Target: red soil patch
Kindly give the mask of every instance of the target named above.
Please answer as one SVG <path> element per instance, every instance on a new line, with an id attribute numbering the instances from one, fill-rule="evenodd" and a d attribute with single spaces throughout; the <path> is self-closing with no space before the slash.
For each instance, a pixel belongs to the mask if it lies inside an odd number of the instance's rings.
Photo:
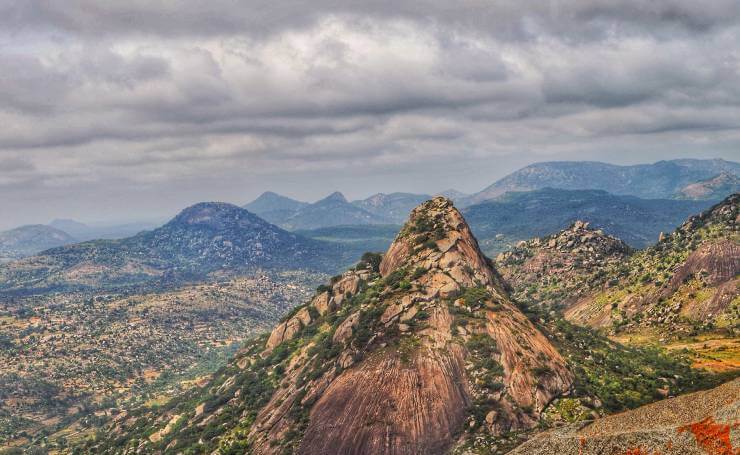
<path id="1" fill-rule="evenodd" d="M 698 444 L 708 453 L 712 455 L 740 455 L 740 448 L 733 448 L 730 438 L 730 434 L 731 428 L 740 425 L 740 423 L 736 423 L 732 425 L 726 424 L 719 424 L 714 421 L 712 417 L 709 417 L 704 420 L 678 428 L 679 433 L 690 431 L 694 436 Z"/>

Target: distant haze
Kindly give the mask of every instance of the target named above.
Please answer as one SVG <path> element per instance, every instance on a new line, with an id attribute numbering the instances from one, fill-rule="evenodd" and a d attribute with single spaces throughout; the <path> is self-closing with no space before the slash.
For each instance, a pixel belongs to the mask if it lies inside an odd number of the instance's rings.
<path id="1" fill-rule="evenodd" d="M 166 219 L 192 203 L 213 200 L 244 204 L 267 190 L 311 202 L 339 189 L 351 200 L 379 192 L 435 193 L 450 188 L 474 193 L 520 167 L 537 161 L 591 160 L 627 165 L 679 158 L 740 159 L 740 1 L 645 0 L 529 2 L 505 0 L 464 2 L 465 8 L 434 0 L 401 2 L 259 1 L 100 2 L 91 0 L 55 2 L 0 0 L 0 229 L 59 218 L 104 223 Z"/>

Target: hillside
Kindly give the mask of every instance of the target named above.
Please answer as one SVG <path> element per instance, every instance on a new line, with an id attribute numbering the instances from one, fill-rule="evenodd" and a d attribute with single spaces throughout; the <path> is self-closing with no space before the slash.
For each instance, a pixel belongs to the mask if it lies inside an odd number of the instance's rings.
<path id="1" fill-rule="evenodd" d="M 596 327 L 604 327 L 619 331 L 632 330 L 642 327 L 655 327 L 673 336 L 692 334 L 702 330 L 723 329 L 732 333 L 740 329 L 740 304 L 738 275 L 740 271 L 740 194 L 734 194 L 705 212 L 690 218 L 671 234 L 663 236 L 658 243 L 631 256 L 629 260 L 609 268 L 604 274 L 603 285 L 568 308 L 565 314 L 572 321 Z"/>
<path id="2" fill-rule="evenodd" d="M 388 248 L 401 228 L 401 225 L 382 225 L 375 224 L 371 225 L 354 225 L 334 226 L 308 230 L 300 230 L 294 231 L 296 234 L 313 239 L 337 243 L 341 244 L 346 253 L 358 258 L 364 253 L 369 251 L 373 252 L 384 251 Z"/>
<path id="3" fill-rule="evenodd" d="M 214 453 L 343 453 L 372 454 L 503 453 L 545 426 L 634 407 L 657 399 L 661 387 L 673 394 L 710 384 L 702 373 L 692 371 L 683 360 L 675 359 L 654 350 L 629 349 L 561 320 L 538 329 L 510 300 L 496 271 L 481 253 L 461 214 L 445 198 L 436 198 L 417 207 L 385 256 L 369 254 L 355 267 L 320 287 L 310 302 L 293 310 L 269 335 L 249 341 L 228 365 L 214 374 L 210 381 L 159 407 L 142 407 L 121 413 L 102 431 L 74 446 L 81 453 Z M 660 378 L 673 375 L 677 378 L 667 385 Z"/>
<path id="4" fill-rule="evenodd" d="M 138 294 L 94 293 L 58 293 L 0 300 L 0 360 L 3 366 L 0 376 L 0 447 L 11 441 L 26 442 L 65 427 L 94 422 L 117 406 L 165 399 L 188 385 L 182 381 L 196 379 L 217 369 L 236 349 L 242 340 L 269 330 L 283 314 L 309 296 L 308 292 L 322 276 L 287 271 L 185 286 L 171 290 Z"/>
<path id="5" fill-rule="evenodd" d="M 494 200 L 467 207 L 462 211 L 487 254 L 494 255 L 507 249 L 522 240 L 548 235 L 560 231 L 578 220 L 589 222 L 594 227 L 621 239 L 634 248 L 643 248 L 655 242 L 661 232 L 670 232 L 691 215 L 709 207 L 712 203 L 704 201 L 689 201 L 642 199 L 631 196 L 620 196 L 597 190 L 571 190 L 544 189 L 536 191 L 509 193 Z"/>
<path id="6" fill-rule="evenodd" d="M 570 190 L 587 189 L 603 190 L 617 195 L 630 195 L 648 199 L 674 198 L 685 186 L 716 177 L 723 172 L 736 176 L 740 176 L 740 164 L 719 159 L 711 160 L 696 160 L 682 159 L 630 166 L 621 166 L 598 162 L 545 162 L 529 165 L 499 180 L 483 190 L 460 201 L 460 205 L 470 205 L 482 202 L 512 191 L 528 191 L 546 188 L 566 189 Z M 719 199 L 727 195 L 726 193 L 718 195 Z"/>
<path id="7" fill-rule="evenodd" d="M 740 378 L 713 389 L 668 399 L 620 414 L 596 420 L 587 424 L 579 423 L 545 433 L 532 439 L 511 452 L 512 455 L 562 455 L 615 454 L 641 455 L 648 454 L 679 455 L 735 455 L 740 452 L 740 434 L 736 430 L 740 423 Z"/>
<path id="8" fill-rule="evenodd" d="M 67 233 L 53 227 L 42 225 L 28 225 L 2 232 L 0 232 L 0 262 L 17 259 L 29 256 L 51 248 L 73 243 L 77 240 Z"/>
<path id="9" fill-rule="evenodd" d="M 333 271 L 345 261 L 341 246 L 305 238 L 283 230 L 236 206 L 222 203 L 201 203 L 185 209 L 168 223 L 152 231 L 147 231 L 126 239 L 93 241 L 47 250 L 43 254 L 22 260 L 0 268 L 0 291 L 7 293 L 81 289 L 100 287 L 116 288 L 155 284 L 165 286 L 185 280 L 199 280 L 215 273 L 233 274 L 262 268 L 280 270 L 307 269 L 317 271 Z"/>

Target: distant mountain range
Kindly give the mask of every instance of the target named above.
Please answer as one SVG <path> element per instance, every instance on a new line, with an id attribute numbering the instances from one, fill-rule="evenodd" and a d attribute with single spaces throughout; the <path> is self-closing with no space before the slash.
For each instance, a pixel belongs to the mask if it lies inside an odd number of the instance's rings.
<path id="1" fill-rule="evenodd" d="M 597 162 L 546 162 L 529 165 L 499 180 L 478 193 L 468 195 L 455 190 L 444 191 L 440 194 L 453 200 L 457 206 L 463 208 L 498 198 L 509 192 L 524 192 L 549 188 L 571 190 L 601 190 L 617 195 L 634 196 L 647 199 L 681 199 L 718 201 L 730 194 L 740 190 L 740 163 L 719 160 L 684 160 L 662 161 L 652 164 L 629 166 L 621 166 Z M 315 229 L 343 225 L 376 224 L 401 224 L 406 213 L 422 202 L 431 198 L 430 194 L 396 193 L 378 193 L 365 199 L 349 202 L 342 194 L 337 192 L 315 203 L 302 202 L 271 192 L 267 192 L 243 207 L 267 220 L 289 230 Z"/>
<path id="2" fill-rule="evenodd" d="M 268 221 L 289 230 L 297 230 L 316 229 L 334 226 L 347 225 L 391 224 L 400 223 L 411 209 L 432 196 L 420 194 L 398 193 L 387 194 L 379 193 L 366 199 L 349 202 L 341 192 L 335 192 L 314 203 L 301 202 L 272 192 L 266 192 L 252 202 L 243 207 Z"/>
<path id="3" fill-rule="evenodd" d="M 67 233 L 53 227 L 44 225 L 26 225 L 8 231 L 0 232 L 0 262 L 17 259 L 31 255 L 47 249 L 73 243 L 77 240 Z"/>
<path id="4" fill-rule="evenodd" d="M 492 256 L 508 249 L 520 241 L 553 233 L 566 228 L 577 220 L 589 221 L 595 229 L 602 229 L 608 234 L 616 236 L 635 248 L 643 248 L 655 242 L 661 232 L 670 232 L 683 222 L 687 217 L 710 207 L 711 201 L 652 199 L 642 199 L 631 196 L 620 196 L 597 190 L 571 190 L 544 189 L 536 191 L 510 193 L 497 199 L 463 208 L 463 213 L 486 253 Z M 389 247 L 401 225 L 347 225 L 295 231 L 307 237 L 341 243 L 357 255 L 364 251 L 381 251 Z"/>
<path id="5" fill-rule="evenodd" d="M 463 206 L 483 202 L 512 191 L 530 191 L 549 187 L 553 188 L 574 190 L 581 189 L 597 189 L 620 195 L 630 195 L 645 198 L 674 198 L 679 196 L 688 185 L 714 178 L 724 173 L 733 176 L 740 176 L 740 163 L 718 159 L 710 160 L 683 159 L 629 166 L 622 166 L 598 162 L 545 162 L 529 165 L 497 181 L 483 190 L 457 202 Z M 736 181 L 724 194 L 704 193 L 695 193 L 697 198 L 706 199 L 714 198 L 719 199 L 740 188 Z"/>
<path id="6" fill-rule="evenodd" d="M 335 270 L 347 260 L 341 245 L 310 239 L 285 231 L 234 205 L 222 203 L 200 203 L 186 209 L 162 227 L 120 240 L 98 240 L 50 249 L 37 256 L 30 257 L 0 268 L 0 290 L 31 289 L 84 288 L 101 286 L 118 287 L 199 279 L 220 271 L 227 274 L 264 268 L 289 270 L 304 269 L 326 272 Z"/>
<path id="7" fill-rule="evenodd" d="M 488 253 L 495 253 L 510 246 L 514 241 L 551 233 L 563 228 L 577 218 L 582 218 L 623 239 L 634 247 L 645 247 L 662 231 L 671 230 L 690 213 L 709 206 L 696 201 L 717 201 L 740 189 L 740 164 L 722 160 L 673 160 L 644 165 L 622 166 L 596 162 L 550 162 L 532 164 L 505 177 L 478 193 L 467 195 L 455 190 L 448 190 L 440 193 L 453 199 L 457 207 L 470 209 L 470 222 Z M 342 228 L 327 236 L 338 240 L 354 254 L 364 246 L 375 248 L 388 245 L 392 239 L 389 232 L 402 223 L 410 209 L 433 196 L 426 194 L 400 193 L 378 193 L 362 200 L 348 201 L 341 193 L 336 192 L 314 203 L 303 202 L 271 192 L 267 192 L 243 207 L 269 222 L 289 231 L 301 231 L 312 237 L 327 237 L 326 232 L 312 232 L 316 230 Z M 0 241 L 0 260 L 6 261 L 32 255 L 49 248 L 85 240 L 126 238 L 157 226 L 149 224 L 136 223 L 108 226 L 89 226 L 73 220 L 53 220 L 47 229 L 37 226 L 31 231 L 27 226 L 5 235 L 5 241 Z M 381 239 L 372 228 L 363 234 L 359 228 L 349 232 L 346 226 L 386 225 Z M 626 196 L 640 197 L 644 199 L 672 199 L 666 202 L 619 199 Z M 546 218 L 536 212 L 542 207 L 550 213 Z M 600 189 L 612 194 L 589 192 Z M 580 193 L 553 190 L 585 191 Z"/>
<path id="8" fill-rule="evenodd" d="M 84 241 L 98 239 L 118 239 L 132 236 L 145 230 L 151 230 L 157 227 L 157 224 L 145 222 L 137 222 L 99 226 L 92 226 L 70 219 L 56 219 L 49 223 L 49 226 L 65 232 L 79 241 Z"/>

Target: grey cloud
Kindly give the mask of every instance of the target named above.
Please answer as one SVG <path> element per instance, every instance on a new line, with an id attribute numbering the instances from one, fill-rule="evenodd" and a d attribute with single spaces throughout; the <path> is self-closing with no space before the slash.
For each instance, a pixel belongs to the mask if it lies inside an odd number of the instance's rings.
<path id="1" fill-rule="evenodd" d="M 133 198 L 128 211 L 134 212 L 138 203 L 173 211 L 196 198 L 244 200 L 268 186 L 322 194 L 357 181 L 357 191 L 397 190 L 433 192 L 452 185 L 472 192 L 516 166 L 540 159 L 580 158 L 618 161 L 620 156 L 670 158 L 676 153 L 731 157 L 740 139 L 740 3 L 723 0 L 703 4 L 682 0 L 647 2 L 637 0 L 469 1 L 462 7 L 434 1 L 382 2 L 243 2 L 137 1 L 125 2 L 0 0 L 0 184 L 5 195 L 25 188 L 40 201 L 52 187 L 62 194 L 88 194 L 91 201 L 107 193 Z M 162 196 L 161 207 L 142 196 L 143 187 Z"/>

